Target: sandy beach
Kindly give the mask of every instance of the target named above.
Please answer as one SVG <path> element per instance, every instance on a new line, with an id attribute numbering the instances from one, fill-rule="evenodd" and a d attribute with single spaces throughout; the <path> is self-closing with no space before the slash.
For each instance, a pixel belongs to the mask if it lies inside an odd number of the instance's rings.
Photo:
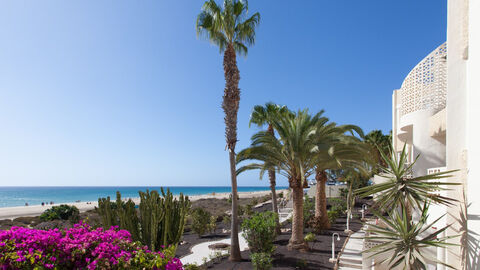
<path id="1" fill-rule="evenodd" d="M 20 217 L 38 216 L 43 213 L 46 209 L 52 208 L 52 205 L 40 206 L 42 205 L 32 205 L 30 206 L 26 206 L 8 207 L 0 208 L 0 220 L 5 219 L 14 219 Z M 220 199 L 228 198 L 231 193 L 214 193 L 216 194 L 209 193 L 211 194 L 195 195 L 189 196 L 191 201 L 213 198 Z M 75 206 L 82 212 L 87 211 L 93 209 L 98 205 L 98 201 L 93 201 L 89 202 L 81 202 L 63 203 L 66 204 Z M 261 197 L 270 194 L 270 191 L 255 191 L 253 192 L 239 192 L 239 197 L 244 198 Z M 140 200 L 139 198 L 131 198 L 137 205 Z M 278 193 L 282 190 L 277 190 Z M 54 204 L 54 206 L 60 204 Z"/>

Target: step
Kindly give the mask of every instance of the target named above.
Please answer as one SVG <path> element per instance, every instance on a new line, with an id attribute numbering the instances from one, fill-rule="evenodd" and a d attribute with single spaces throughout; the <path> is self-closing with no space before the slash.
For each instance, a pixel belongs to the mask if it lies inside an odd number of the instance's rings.
<path id="1" fill-rule="evenodd" d="M 344 263 L 340 261 L 339 264 L 339 269 L 351 268 L 352 269 L 363 269 L 363 267 L 361 263 L 360 265 L 356 264 Z"/>
<path id="2" fill-rule="evenodd" d="M 362 265 L 362 260 L 360 259 L 344 258 L 343 257 L 340 259 L 340 263 L 356 264 L 361 265 Z"/>

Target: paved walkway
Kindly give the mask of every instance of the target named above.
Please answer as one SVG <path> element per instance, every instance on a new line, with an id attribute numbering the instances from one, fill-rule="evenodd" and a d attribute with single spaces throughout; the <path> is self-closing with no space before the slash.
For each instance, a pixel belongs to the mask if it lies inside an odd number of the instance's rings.
<path id="1" fill-rule="evenodd" d="M 191 254 L 183 257 L 182 256 L 181 260 L 183 264 L 195 264 L 200 265 L 206 262 L 211 260 L 215 257 L 217 252 L 223 255 L 227 254 L 227 250 L 213 250 L 207 247 L 212 244 L 223 243 L 230 244 L 231 238 L 221 240 L 205 242 L 196 245 L 191 248 Z M 244 237 L 239 232 L 239 240 L 240 250 L 242 251 L 247 249 L 248 245 Z"/>
<path id="2" fill-rule="evenodd" d="M 349 239 L 339 259 L 339 270 L 355 270 L 362 269 L 362 256 L 361 252 L 363 249 L 363 240 L 365 233 L 362 229 L 352 234 Z"/>
<path id="3" fill-rule="evenodd" d="M 184 265 L 187 264 L 192 264 L 201 265 L 213 259 L 218 253 L 223 255 L 227 254 L 227 250 L 213 250 L 207 247 L 212 244 L 223 243 L 230 244 L 232 238 L 227 238 L 227 239 L 205 242 L 196 245 L 191 248 L 192 253 L 181 258 L 180 259 Z M 279 222 L 282 223 L 288 219 L 292 214 L 291 208 L 283 208 L 278 210 L 281 214 L 279 216 Z M 247 242 L 241 233 L 239 233 L 239 243 L 241 252 L 249 248 Z M 268 201 L 264 203 L 269 203 Z"/>

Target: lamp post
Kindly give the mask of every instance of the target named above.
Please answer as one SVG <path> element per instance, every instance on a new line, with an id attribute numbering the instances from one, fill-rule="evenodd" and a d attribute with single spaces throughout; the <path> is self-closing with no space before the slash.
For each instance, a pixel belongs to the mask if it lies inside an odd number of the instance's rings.
<path id="1" fill-rule="evenodd" d="M 337 235 L 337 241 L 340 241 L 340 238 L 338 233 L 333 233 L 332 236 L 332 256 L 329 260 L 329 262 L 336 262 L 335 255 L 335 235 Z"/>
<path id="2" fill-rule="evenodd" d="M 349 222 L 350 218 L 354 217 L 353 216 L 350 209 L 347 212 L 346 228 L 344 231 L 344 232 L 349 233 L 353 232 L 349 229 Z"/>
<path id="3" fill-rule="evenodd" d="M 362 220 L 366 219 L 365 218 L 365 211 L 367 210 L 367 206 L 368 205 L 364 204 L 363 203 L 361 211 L 362 215 Z"/>

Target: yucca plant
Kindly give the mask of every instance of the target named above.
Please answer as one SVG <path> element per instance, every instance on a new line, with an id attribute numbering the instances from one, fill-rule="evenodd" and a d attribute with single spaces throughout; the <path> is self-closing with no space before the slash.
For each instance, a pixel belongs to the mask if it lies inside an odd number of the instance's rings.
<path id="1" fill-rule="evenodd" d="M 378 242 L 379 244 L 369 249 L 363 251 L 363 253 L 367 253 L 369 257 L 375 257 L 376 264 L 381 265 L 388 265 L 390 269 L 397 267 L 408 270 L 420 270 L 427 269 L 427 264 L 440 264 L 451 267 L 436 258 L 436 252 L 428 248 L 443 248 L 454 245 L 445 241 L 454 237 L 441 237 L 442 233 L 450 226 L 446 226 L 433 232 L 427 231 L 437 222 L 444 217 L 442 216 L 431 223 L 427 224 L 428 214 L 428 204 L 424 203 L 419 221 L 413 221 L 409 218 L 404 206 L 397 209 L 393 209 L 388 216 L 384 216 L 377 212 L 373 212 L 385 224 L 381 225 L 369 224 L 367 231 L 369 235 L 364 238 L 368 241 Z"/>
<path id="2" fill-rule="evenodd" d="M 434 203 L 449 206 L 458 200 L 440 195 L 440 191 L 447 190 L 444 186 L 457 185 L 459 184 L 439 181 L 452 176 L 451 174 L 456 170 L 441 172 L 415 177 L 411 175 L 412 168 L 419 156 L 410 164 L 407 163 L 407 154 L 405 145 L 402 151 L 398 157 L 394 154 L 388 156 L 380 149 L 381 155 L 387 166 L 382 168 L 382 175 L 387 181 L 358 189 L 356 192 L 359 196 L 364 197 L 372 195 L 376 195 L 375 202 L 375 207 L 386 211 L 403 206 L 407 212 L 407 217 L 411 219 L 413 207 L 420 209 L 424 203 Z"/>

